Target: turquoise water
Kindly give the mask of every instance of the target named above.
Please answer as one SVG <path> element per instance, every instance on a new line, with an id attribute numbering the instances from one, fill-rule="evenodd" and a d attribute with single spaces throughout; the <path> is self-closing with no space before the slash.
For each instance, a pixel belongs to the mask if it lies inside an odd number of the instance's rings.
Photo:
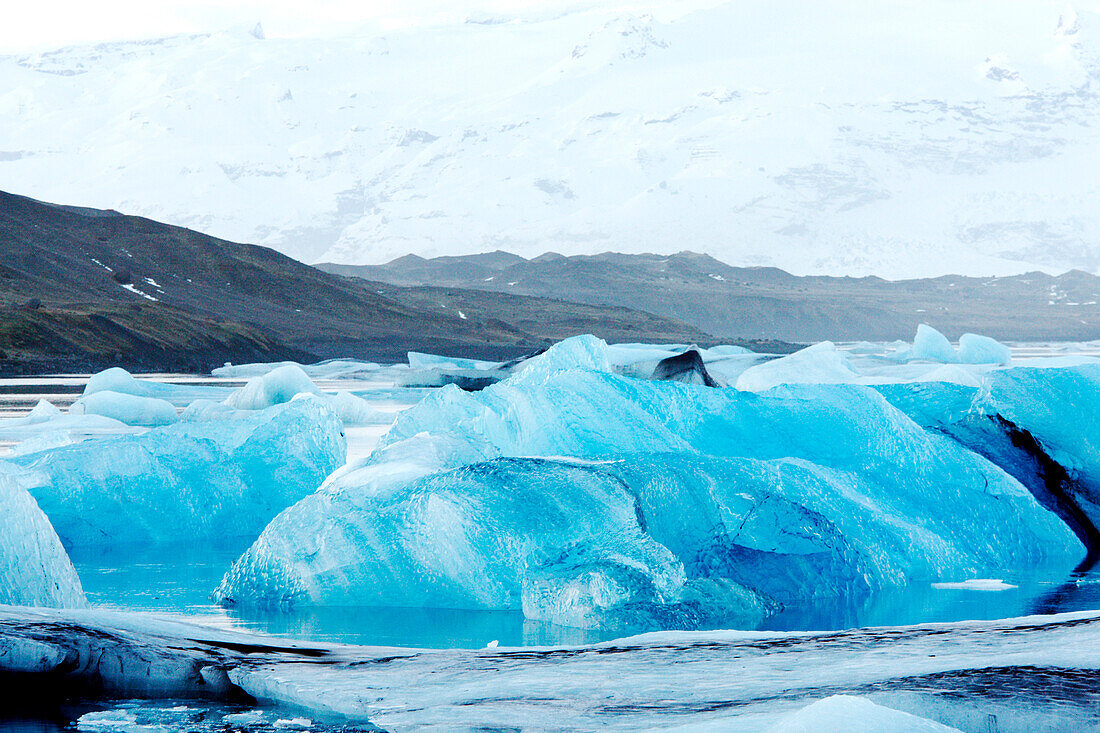
<path id="1" fill-rule="evenodd" d="M 503 646 L 573 644 L 599 641 L 650 629 L 584 630 L 525 620 L 520 611 L 487 611 L 421 608 L 303 608 L 287 612 L 221 608 L 212 604 L 209 595 L 231 564 L 250 545 L 247 537 L 212 547 L 123 547 L 91 554 L 76 548 L 70 553 L 90 602 L 105 607 L 186 615 L 208 624 L 318 641 L 390 646 L 481 648 L 494 640 Z M 997 591 L 939 589 L 926 582 L 884 591 L 867 600 L 823 600 L 800 606 L 791 606 L 754 628 L 765 630 L 830 630 L 857 627 L 1000 618 L 1100 608 L 1100 574 L 1093 573 L 1072 577 L 1036 574 L 1003 576 L 1006 583 L 1018 587 Z"/>

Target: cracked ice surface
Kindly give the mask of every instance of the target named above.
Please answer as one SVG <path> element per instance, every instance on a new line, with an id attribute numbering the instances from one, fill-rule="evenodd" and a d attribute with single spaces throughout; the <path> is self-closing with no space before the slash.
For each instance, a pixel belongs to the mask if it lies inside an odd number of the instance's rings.
<path id="1" fill-rule="evenodd" d="M 0 469 L 0 604 L 5 604 L 79 607 L 86 604 L 79 579 L 58 537 L 46 516 L 24 487 Z"/>

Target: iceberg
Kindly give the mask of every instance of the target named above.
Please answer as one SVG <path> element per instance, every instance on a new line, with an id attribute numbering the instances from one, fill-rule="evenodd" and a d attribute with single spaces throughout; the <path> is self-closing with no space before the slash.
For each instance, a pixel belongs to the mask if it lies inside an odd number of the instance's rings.
<path id="1" fill-rule="evenodd" d="M 225 399 L 225 404 L 233 408 L 243 410 L 260 410 L 291 401 L 296 395 L 303 394 L 321 395 L 320 391 L 305 372 L 294 363 L 278 367 L 267 373 L 251 378 L 246 385 Z"/>
<path id="2" fill-rule="evenodd" d="M 690 350 L 681 354 L 661 360 L 655 367 L 651 376 L 652 380 L 665 381 L 674 381 L 682 383 L 703 385 L 709 387 L 717 387 L 721 386 L 709 373 L 698 351 Z"/>
<path id="3" fill-rule="evenodd" d="M 344 359 L 332 359 L 308 365 L 290 361 L 236 365 L 228 363 L 211 371 L 212 376 L 225 379 L 247 379 L 268 374 L 276 369 L 289 366 L 297 367 L 313 379 L 334 379 L 358 376 L 381 369 L 378 363 Z"/>
<path id="4" fill-rule="evenodd" d="M 537 459 L 503 459 L 430 475 L 376 498 L 328 489 L 304 500 L 298 511 L 281 515 L 249 554 L 256 560 L 239 563 L 215 595 L 227 601 L 260 597 L 285 605 L 305 600 L 326 605 L 375 605 L 528 610 L 531 618 L 543 618 L 555 602 L 564 603 L 570 619 L 589 626 L 599 612 L 670 599 L 683 584 L 682 567 L 667 550 L 646 536 L 638 524 L 633 497 L 613 478 L 593 473 L 580 466 Z M 310 564 L 311 573 L 298 573 L 290 585 L 285 582 L 285 568 L 269 563 L 270 575 L 253 572 L 268 556 L 280 557 L 285 551 Z M 582 566 L 593 584 L 602 586 L 590 594 L 556 584 L 567 567 L 569 580 L 575 579 Z M 341 526 L 329 532 L 322 525 L 337 516 Z M 599 547 L 591 539 L 604 540 Z"/>
<path id="5" fill-rule="evenodd" d="M 407 355 L 407 361 L 409 366 L 414 369 L 476 370 L 489 370 L 496 369 L 502 366 L 500 362 L 442 356 L 411 351 Z"/>
<path id="6" fill-rule="evenodd" d="M 298 399 L 308 398 L 322 402 L 348 425 L 388 424 L 393 418 L 376 410 L 365 400 L 346 391 L 340 391 L 334 395 L 323 393 L 297 364 L 288 364 L 276 368 L 265 374 L 251 378 L 246 385 L 232 394 L 224 401 L 224 405 L 231 410 L 242 411 L 259 410 Z M 206 403 L 201 403 L 188 411 L 187 419 L 196 420 L 201 414 L 215 418 L 219 410 Z"/>
<path id="7" fill-rule="evenodd" d="M 324 395 L 320 398 L 330 409 L 334 411 L 344 424 L 348 426 L 373 425 L 385 425 L 393 422 L 394 415 L 377 410 L 371 406 L 368 401 L 346 391 L 340 391 L 332 395 Z"/>
<path id="8" fill-rule="evenodd" d="M 1005 365 L 1009 364 L 1011 360 L 1011 352 L 1008 347 L 991 338 L 967 332 L 960 337 L 958 352 L 958 361 L 967 364 L 982 364 Z"/>
<path id="9" fill-rule="evenodd" d="M 957 352 L 950 342 L 941 332 L 926 324 L 920 324 L 917 329 L 915 337 L 911 346 L 903 345 L 889 357 L 899 361 L 912 361 L 916 360 L 947 363 L 958 362 Z"/>
<path id="10" fill-rule="evenodd" d="M 960 339 L 957 351 L 942 333 L 927 324 L 920 324 L 912 345 L 900 344 L 888 358 L 898 361 L 923 361 L 949 364 L 954 363 L 1004 365 L 1011 361 L 1011 353 L 1010 349 L 992 338 L 972 333 L 964 333 Z"/>
<path id="11" fill-rule="evenodd" d="M 237 418 L 211 422 L 181 422 L 140 434 L 104 438 L 6 459 L 1 465 L 37 500 L 65 545 L 99 546 L 109 543 L 175 541 L 200 542 L 224 537 L 254 536 L 281 510 L 315 490 L 327 475 L 344 463 L 346 447 L 340 422 L 332 412 L 315 400 L 301 400 Z"/>
<path id="12" fill-rule="evenodd" d="M 0 605 L 79 607 L 86 605 L 80 582 L 67 554 L 51 524 L 34 499 L 0 463 L 0 586 Z"/>
<path id="13" fill-rule="evenodd" d="M 208 422 L 229 420 L 246 419 L 255 411 L 238 409 L 221 402 L 203 399 L 198 399 L 191 403 L 180 414 L 178 419 L 182 422 Z"/>
<path id="14" fill-rule="evenodd" d="M 46 400 L 40 400 L 28 414 L 20 417 L 0 419 L 0 440 L 9 441 L 22 441 L 27 444 L 20 452 L 29 452 L 35 443 L 44 445 L 75 442 L 87 436 L 117 434 L 135 432 L 137 429 L 115 419 L 99 415 L 85 414 L 66 414 Z"/>
<path id="15" fill-rule="evenodd" d="M 755 355 L 756 353 L 744 347 L 733 345 L 719 345 L 706 349 L 699 349 L 699 352 L 704 362 L 708 362 L 735 357 Z"/>
<path id="16" fill-rule="evenodd" d="M 613 374 L 599 339 L 583 338 L 559 343 L 513 377 L 475 394 L 445 387 L 400 415 L 367 461 L 333 475 L 319 491 L 281 513 L 226 575 L 215 594 L 222 602 L 252 605 L 401 605 L 523 609 L 527 617 L 581 626 L 695 627 L 722 618 L 758 618 L 787 601 L 866 594 L 882 587 L 914 581 L 990 576 L 1005 568 L 1051 565 L 1068 571 L 1085 553 L 1074 533 L 1013 477 L 951 439 L 931 433 L 870 388 L 853 385 L 787 385 L 759 393 L 633 379 Z"/>
<path id="17" fill-rule="evenodd" d="M 158 382 L 147 379 L 137 379 L 124 369 L 117 367 L 113 367 L 90 376 L 83 393 L 85 397 L 98 392 L 111 392 L 167 401 L 178 407 L 184 407 L 192 401 L 199 398 L 214 399 L 222 399 L 230 392 L 226 388 L 206 385 L 180 385 Z"/>
<path id="18" fill-rule="evenodd" d="M 168 401 L 156 398 L 139 396 L 106 390 L 92 392 L 80 398 L 70 406 L 69 413 L 75 415 L 97 415 L 110 418 L 127 425 L 149 427 L 168 425 L 178 420 L 176 408 Z"/>
<path id="19" fill-rule="evenodd" d="M 838 384 L 855 382 L 858 376 L 847 355 L 837 349 L 832 342 L 824 341 L 789 355 L 747 368 L 737 377 L 736 388 L 743 391 L 761 392 L 782 384 Z"/>
<path id="20" fill-rule="evenodd" d="M 395 386 L 412 389 L 437 388 L 453 385 L 468 391 L 478 391 L 507 377 L 507 372 L 503 370 L 461 369 L 433 368 L 429 369 L 410 369 L 395 376 Z"/>

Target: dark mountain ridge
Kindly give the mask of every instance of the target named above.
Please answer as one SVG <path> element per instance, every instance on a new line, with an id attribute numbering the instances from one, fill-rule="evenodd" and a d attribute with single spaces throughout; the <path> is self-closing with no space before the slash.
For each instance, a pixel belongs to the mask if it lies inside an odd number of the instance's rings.
<path id="1" fill-rule="evenodd" d="M 429 259 L 407 257 L 379 266 L 318 265 L 322 270 L 407 286 L 434 285 L 553 297 L 590 304 L 640 308 L 688 323 L 722 339 L 774 338 L 789 341 L 910 339 L 919 323 L 930 323 L 953 339 L 968 331 L 1013 341 L 1084 340 L 1100 339 L 1100 277 L 1076 270 L 1057 276 L 1036 272 L 1012 277 L 984 278 L 957 276 L 896 281 L 873 277 L 797 276 L 773 267 L 733 267 L 705 254 L 686 252 L 670 255 L 604 253 L 566 257 L 552 252 L 529 260 L 500 252 L 483 255 Z"/>

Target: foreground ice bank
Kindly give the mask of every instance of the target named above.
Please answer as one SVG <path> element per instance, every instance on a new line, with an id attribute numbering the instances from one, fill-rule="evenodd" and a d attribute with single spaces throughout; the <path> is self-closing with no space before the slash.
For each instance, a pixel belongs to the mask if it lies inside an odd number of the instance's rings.
<path id="1" fill-rule="evenodd" d="M 317 400 L 304 399 L 258 412 L 237 414 L 230 419 L 207 422 L 180 422 L 141 434 L 112 437 L 14 457 L 0 463 L 0 470 L 14 477 L 36 499 L 65 543 L 93 546 L 111 543 L 161 541 L 208 541 L 229 535 L 254 536 L 275 514 L 314 490 L 344 460 L 345 446 L 340 420 Z"/>
<path id="2" fill-rule="evenodd" d="M 331 720 L 335 729 L 364 722 L 392 731 L 579 730 L 688 730 L 790 733 L 853 731 L 946 733 L 946 726 L 972 732 L 1082 731 L 1095 729 L 1100 618 L 1093 612 L 1047 617 L 823 632 L 668 632 L 625 638 L 589 646 L 428 650 L 310 644 L 198 626 L 144 615 L 92 610 L 67 611 L 0 608 L 0 673 L 9 684 L 0 689 L 0 708 L 11 691 L 49 684 L 61 689 L 96 690 L 106 699 L 152 698 L 195 701 L 256 699 L 281 718 L 310 717 L 319 729 Z"/>
<path id="3" fill-rule="evenodd" d="M 1048 563 L 1070 568 L 1085 552 L 1073 533 L 1011 476 L 954 441 L 925 430 L 870 388 L 847 385 L 797 385 L 757 394 L 674 383 L 644 381 L 610 374 L 605 344 L 589 337 L 561 342 L 511 378 L 472 395 L 447 387 L 402 415 L 372 456 L 359 468 L 336 475 L 320 490 L 278 516 L 224 579 L 216 594 L 226 603 L 426 606 L 522 609 L 527 616 L 577 626 L 629 624 L 662 627 L 753 621 L 789 600 L 865 593 L 918 578 L 938 579 Z"/>

